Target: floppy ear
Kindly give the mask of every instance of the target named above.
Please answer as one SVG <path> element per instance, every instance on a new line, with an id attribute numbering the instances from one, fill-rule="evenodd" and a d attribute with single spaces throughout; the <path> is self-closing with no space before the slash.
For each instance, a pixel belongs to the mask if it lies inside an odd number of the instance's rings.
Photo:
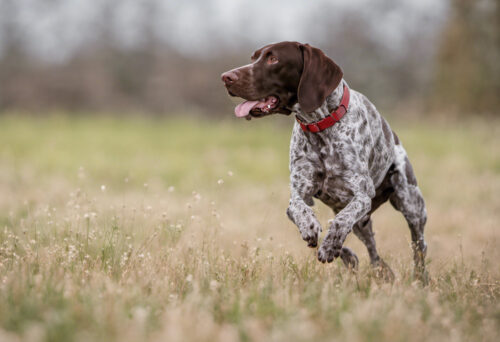
<path id="1" fill-rule="evenodd" d="M 303 69 L 298 88 L 297 94 L 299 103 L 302 109 L 306 112 L 312 112 L 321 106 L 326 99 L 337 87 L 342 79 L 343 75 L 341 68 L 323 53 L 320 49 L 312 47 L 307 44 L 300 45 L 303 55 Z"/>

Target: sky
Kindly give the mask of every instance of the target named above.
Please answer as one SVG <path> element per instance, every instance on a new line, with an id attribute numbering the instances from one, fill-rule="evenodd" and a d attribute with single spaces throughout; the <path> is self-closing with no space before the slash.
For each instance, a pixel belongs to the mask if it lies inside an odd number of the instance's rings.
<path id="1" fill-rule="evenodd" d="M 326 25 L 331 30 L 354 14 L 367 23 L 371 34 L 382 43 L 397 50 L 405 41 L 407 30 L 435 30 L 443 23 L 447 8 L 448 0 L 352 0 L 348 1 L 332 0 L 289 0 L 285 1 L 247 0 L 183 0 L 93 0 L 0 0 L 0 12 L 7 13 L 8 6 L 15 6 L 16 15 L 0 17 L 0 50 L 3 51 L 2 30 L 6 23 L 17 27 L 24 45 L 32 55 L 47 61 L 63 61 L 69 58 L 86 43 L 94 41 L 104 25 L 108 25 L 115 40 L 123 47 L 133 47 L 143 43 L 145 26 L 151 31 L 157 39 L 186 56 L 211 56 L 222 50 L 238 50 L 250 43 L 259 46 L 275 41 L 290 40 L 314 43 L 314 40 L 329 39 L 327 29 L 321 30 Z"/>

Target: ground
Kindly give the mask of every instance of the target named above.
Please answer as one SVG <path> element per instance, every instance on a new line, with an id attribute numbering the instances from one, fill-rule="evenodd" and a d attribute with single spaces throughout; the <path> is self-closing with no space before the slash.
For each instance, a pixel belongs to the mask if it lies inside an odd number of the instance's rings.
<path id="1" fill-rule="evenodd" d="M 401 215 L 385 204 L 374 216 L 374 227 L 380 254 L 394 270 L 397 279 L 391 284 L 377 278 L 370 270 L 366 248 L 351 234 L 345 242 L 360 256 L 360 269 L 356 274 L 345 269 L 340 261 L 325 265 L 317 262 L 316 249 L 309 249 L 285 214 L 288 203 L 288 147 L 292 119 L 277 117 L 248 121 L 230 118 L 216 122 L 203 119 L 159 119 L 134 116 L 72 116 L 62 113 L 39 117 L 11 113 L 0 117 L 0 341 L 359 341 L 442 341 L 498 341 L 500 334 L 500 259 L 498 223 L 500 219 L 500 121 L 492 119 L 475 121 L 387 118 L 407 149 L 427 204 L 429 220 L 426 229 L 430 283 L 426 288 L 413 279 L 409 229 Z M 324 228 L 333 214 L 319 202 L 315 206 Z"/>

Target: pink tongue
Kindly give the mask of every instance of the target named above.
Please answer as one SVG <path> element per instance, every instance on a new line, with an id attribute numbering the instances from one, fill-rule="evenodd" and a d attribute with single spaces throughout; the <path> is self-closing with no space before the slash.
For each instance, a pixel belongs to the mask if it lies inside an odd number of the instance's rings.
<path id="1" fill-rule="evenodd" d="M 254 106 L 260 102 L 261 101 L 246 101 L 236 106 L 235 111 L 235 115 L 238 117 L 244 117 L 248 115 L 250 111 Z"/>

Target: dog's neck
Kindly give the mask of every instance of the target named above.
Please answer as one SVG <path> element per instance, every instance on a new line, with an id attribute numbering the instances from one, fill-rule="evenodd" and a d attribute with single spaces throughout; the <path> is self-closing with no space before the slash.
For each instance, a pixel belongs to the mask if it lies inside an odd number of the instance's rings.
<path id="1" fill-rule="evenodd" d="M 342 80 L 334 91 L 328 96 L 323 104 L 313 112 L 307 113 L 303 111 L 298 103 L 293 106 L 292 111 L 302 122 L 307 123 L 311 123 L 319 121 L 330 115 L 330 113 L 336 109 L 340 104 L 343 94 L 343 86 L 345 81 L 342 78 Z"/>

